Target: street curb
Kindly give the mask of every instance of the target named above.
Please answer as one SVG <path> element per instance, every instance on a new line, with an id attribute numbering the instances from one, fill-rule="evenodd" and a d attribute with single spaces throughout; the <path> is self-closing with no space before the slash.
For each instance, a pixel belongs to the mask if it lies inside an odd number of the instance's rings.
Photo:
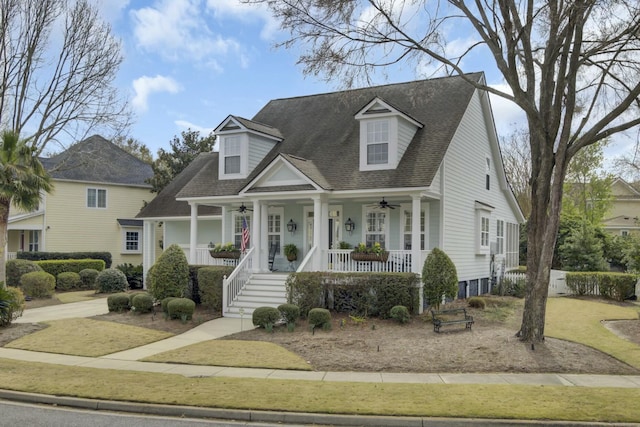
<path id="1" fill-rule="evenodd" d="M 301 424 L 374 427 L 456 427 L 460 426 L 485 427 L 499 426 L 504 427 L 541 426 L 574 427 L 597 426 L 639 427 L 639 423 L 617 423 L 581 422 L 520 420 L 443 418 L 388 416 L 366 416 L 308 413 L 293 413 L 277 411 L 260 411 L 211 408 L 114 401 L 47 395 L 0 389 L 0 399 L 35 404 L 43 404 L 81 409 L 175 417 L 179 417 L 289 424 Z"/>

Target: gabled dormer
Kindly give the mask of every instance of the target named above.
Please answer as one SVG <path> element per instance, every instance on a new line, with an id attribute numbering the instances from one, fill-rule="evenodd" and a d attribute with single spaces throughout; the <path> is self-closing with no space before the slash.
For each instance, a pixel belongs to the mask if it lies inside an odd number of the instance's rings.
<path id="1" fill-rule="evenodd" d="M 214 130 L 219 142 L 219 179 L 245 179 L 277 143 L 283 140 L 279 131 L 272 127 L 235 116 L 230 115 Z"/>
<path id="2" fill-rule="evenodd" d="M 392 106 L 377 96 L 371 101 L 354 116 L 360 123 L 360 171 L 372 170 L 395 169 L 400 161 L 417 130 L 423 127 L 421 123 Z"/>

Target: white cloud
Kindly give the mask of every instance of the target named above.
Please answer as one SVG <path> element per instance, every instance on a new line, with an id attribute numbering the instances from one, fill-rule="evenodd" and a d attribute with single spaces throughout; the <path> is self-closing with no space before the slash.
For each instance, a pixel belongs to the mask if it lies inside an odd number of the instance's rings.
<path id="1" fill-rule="evenodd" d="M 245 22 L 263 21 L 264 25 L 260 35 L 263 40 L 271 40 L 279 30 L 279 22 L 273 16 L 268 7 L 264 4 L 254 4 L 242 3 L 237 0 L 207 0 L 207 8 L 212 11 L 215 17 L 220 18 L 230 17 Z"/>
<path id="2" fill-rule="evenodd" d="M 503 136 L 511 132 L 515 128 L 519 128 L 527 125 L 525 114 L 521 108 L 511 101 L 498 95 L 490 94 L 490 100 L 493 112 L 497 130 L 499 136 Z M 512 91 L 508 84 L 503 83 L 498 84 L 490 84 L 489 86 L 504 93 L 511 95 Z"/>
<path id="3" fill-rule="evenodd" d="M 176 120 L 174 123 L 180 128 L 186 130 L 190 129 L 191 130 L 200 132 L 201 136 L 206 136 L 213 132 L 214 128 L 210 127 L 205 127 L 183 120 Z"/>
<path id="4" fill-rule="evenodd" d="M 133 81 L 133 87 L 135 94 L 132 103 L 133 107 L 139 112 L 143 112 L 147 110 L 148 106 L 148 99 L 151 94 L 161 92 L 176 93 L 181 90 L 180 86 L 173 78 L 157 75 L 155 77 L 143 76 Z"/>
<path id="5" fill-rule="evenodd" d="M 226 38 L 219 34 L 214 34 L 204 18 L 204 14 L 199 0 L 160 0 L 151 7 L 147 7 L 131 11 L 134 29 L 134 35 L 138 46 L 148 51 L 156 52 L 168 59 L 176 61 L 188 59 L 209 62 L 212 55 L 224 55 L 231 51 L 240 51 L 240 44 L 232 38 Z"/>

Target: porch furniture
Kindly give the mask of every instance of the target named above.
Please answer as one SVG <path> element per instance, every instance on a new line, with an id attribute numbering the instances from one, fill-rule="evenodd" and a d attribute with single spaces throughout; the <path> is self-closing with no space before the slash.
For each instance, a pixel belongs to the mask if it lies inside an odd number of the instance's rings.
<path id="1" fill-rule="evenodd" d="M 268 261 L 268 267 L 270 271 L 275 271 L 273 267 L 274 263 L 275 257 L 279 249 L 279 244 L 277 243 L 272 243 L 269 248 Z"/>
<path id="2" fill-rule="evenodd" d="M 452 324 L 465 324 L 465 328 L 470 330 L 473 323 L 474 323 L 473 316 L 467 314 L 465 308 L 454 308 L 456 309 L 436 310 L 431 310 L 432 320 L 435 332 L 439 333 L 442 326 Z"/>

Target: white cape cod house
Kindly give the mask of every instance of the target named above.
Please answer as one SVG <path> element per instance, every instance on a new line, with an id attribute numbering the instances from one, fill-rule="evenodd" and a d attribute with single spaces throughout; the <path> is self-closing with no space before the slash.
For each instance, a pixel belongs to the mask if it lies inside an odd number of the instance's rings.
<path id="1" fill-rule="evenodd" d="M 214 264 L 228 261 L 210 257 L 207 244 L 232 242 L 240 248 L 243 218 L 249 227 L 249 249 L 225 284 L 224 315 L 232 315 L 242 309 L 284 302 L 283 284 L 288 271 L 409 271 L 419 274 L 430 250 L 438 246 L 450 256 L 457 268 L 461 297 L 488 292 L 492 270 L 518 266 L 519 224 L 525 221 L 506 180 L 488 95 L 456 76 L 316 95 L 272 100 L 250 120 L 231 115 L 216 127 L 220 151 L 202 154 L 137 215 L 144 220 L 144 266 L 148 269 L 157 258 L 156 230 L 161 229 L 164 246 L 175 243 L 183 247 L 191 264 Z M 386 262 L 352 260 L 344 242 L 351 245 L 379 243 L 390 254 Z M 283 247 L 292 243 L 298 247 L 298 259 L 291 264 L 285 257 Z M 483 73 L 468 74 L 472 80 L 483 81 Z M 278 292 L 266 292 L 267 281 Z"/>

